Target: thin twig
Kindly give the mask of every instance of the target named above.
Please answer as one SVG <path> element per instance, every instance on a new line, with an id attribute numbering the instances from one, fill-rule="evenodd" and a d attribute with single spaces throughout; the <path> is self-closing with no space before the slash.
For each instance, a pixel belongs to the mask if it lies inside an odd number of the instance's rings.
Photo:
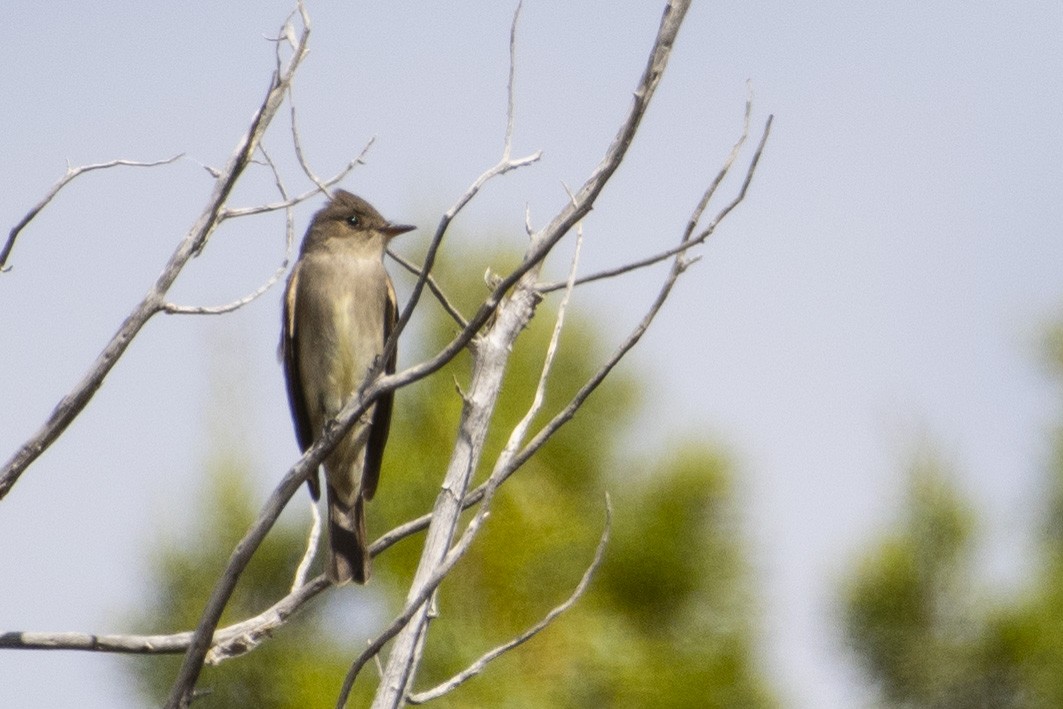
<path id="1" fill-rule="evenodd" d="M 285 209 L 286 224 L 285 239 L 285 259 L 284 264 L 286 267 L 294 247 L 295 238 L 293 205 L 288 205 Z M 274 177 L 275 184 L 279 193 L 284 200 L 288 200 L 288 193 L 280 173 L 276 165 L 263 145 L 259 144 L 259 150 L 262 154 Z"/>
<path id="2" fill-rule="evenodd" d="M 305 584 L 310 566 L 316 554 L 321 532 L 321 516 L 316 503 L 312 499 L 309 503 L 312 521 L 305 552 L 296 570 L 290 592 L 294 593 Z"/>
<path id="3" fill-rule="evenodd" d="M 247 305 L 262 296 L 284 277 L 287 269 L 287 258 L 285 264 L 277 268 L 267 281 L 250 293 L 227 304 L 215 306 L 195 306 L 181 305 L 168 302 L 162 306 L 161 311 L 167 314 L 186 315 L 216 315 L 227 314 Z"/>
<path id="4" fill-rule="evenodd" d="M 449 316 L 462 328 L 467 327 L 468 322 L 460 312 L 447 297 L 433 276 L 429 274 L 426 281 L 429 288 Z M 423 270 L 401 256 L 388 249 L 386 251 L 387 255 L 408 271 L 418 277 L 422 276 Z"/>
<path id="5" fill-rule="evenodd" d="M 75 167 L 68 167 L 65 174 L 57 181 L 43 198 L 32 208 L 22 218 L 10 231 L 6 242 L 0 253 L 0 272 L 5 272 L 11 269 L 7 262 L 16 240 L 21 232 L 56 196 L 65 186 L 82 174 L 96 170 L 107 169 L 119 166 L 136 167 L 152 167 L 170 164 L 184 157 L 183 153 L 166 159 L 150 162 L 144 162 L 119 159 L 106 162 Z"/>
<path id="6" fill-rule="evenodd" d="M 569 301 L 573 291 L 583 241 L 582 222 L 577 224 L 577 239 L 567 281 L 568 286 L 559 305 L 557 315 L 538 382 L 533 396 L 533 400 L 526 413 L 513 429 L 500 457 L 504 459 L 510 458 L 518 451 L 531 424 L 541 409 L 545 396 L 546 387 L 552 368 L 564 322 Z"/>
<path id="7" fill-rule="evenodd" d="M 752 90 L 750 90 L 745 106 L 742 132 L 714 179 L 705 190 L 700 201 L 688 221 L 687 228 L 678 246 L 668 249 L 657 254 L 616 267 L 579 278 L 576 282 L 576 286 L 596 281 L 610 278 L 659 263 L 688 249 L 693 245 L 703 243 L 713 232 L 720 219 L 715 219 L 710 227 L 704 230 L 696 237 L 691 236 L 700 220 L 702 213 L 716 192 L 718 187 L 729 172 L 748 136 L 752 109 Z M 758 162 L 766 140 L 771 120 L 769 116 L 767 127 L 753 156 L 744 186 L 736 200 L 741 201 L 752 172 Z M 545 294 L 565 287 L 565 282 L 539 284 L 539 291 Z"/>
<path id="8" fill-rule="evenodd" d="M 512 19 L 509 43 L 509 68 L 507 82 L 507 119 L 504 139 L 503 160 L 507 160 L 511 157 L 515 120 L 515 93 L 513 89 L 515 82 L 516 48 L 516 33 L 522 8 L 523 0 L 519 0 Z"/>
<path id="9" fill-rule="evenodd" d="M 263 295 L 282 279 L 287 270 L 294 247 L 294 218 L 292 206 L 285 207 L 286 227 L 285 253 L 282 262 L 266 282 L 253 292 L 228 304 L 220 306 L 182 306 L 167 302 L 162 309 L 166 314 L 208 314 L 213 315 L 229 313 L 248 304 Z M 264 147 L 260 143 L 259 150 L 263 156 L 265 163 L 271 170 L 279 193 L 284 201 L 288 201 L 288 194 L 276 165 Z"/>
<path id="10" fill-rule="evenodd" d="M 380 359 L 384 361 L 396 347 L 398 337 L 405 328 L 418 302 L 433 268 L 437 254 L 450 223 L 477 194 L 488 181 L 511 171 L 537 162 L 542 156 L 541 150 L 521 158 L 511 158 L 515 119 L 515 85 L 516 31 L 522 4 L 519 0 L 511 25 L 509 44 L 509 57 L 510 61 L 507 85 L 507 120 L 502 155 L 499 162 L 481 174 L 458 200 L 441 218 L 427 250 L 421 275 L 416 282 L 408 303 L 401 313 L 390 341 L 386 344 L 384 354 Z M 486 303 L 477 316 L 451 344 L 455 349 L 448 348 L 443 352 L 441 365 L 453 357 L 456 352 L 461 350 L 486 321 L 496 305 L 498 301 Z"/>
<path id="11" fill-rule="evenodd" d="M 290 114 L 290 123 L 291 135 L 295 153 L 298 161 L 306 176 L 317 186 L 320 191 L 328 200 L 331 196 L 322 180 L 316 174 L 309 165 L 305 158 L 301 144 L 300 136 L 297 125 L 296 114 L 297 115 L 293 84 L 289 84 L 288 91 Z"/>
<path id="12" fill-rule="evenodd" d="M 465 682 L 483 672 L 488 663 L 529 640 L 547 627 L 560 615 L 570 609 L 585 592 L 603 559 L 610 535 L 612 509 L 608 494 L 606 494 L 606 518 L 602 534 L 597 545 L 593 559 L 570 596 L 562 603 L 551 610 L 537 623 L 509 641 L 489 651 L 472 663 L 469 667 L 433 688 L 407 696 L 406 701 L 416 706 L 440 697 L 452 691 Z"/>
<path id="13" fill-rule="evenodd" d="M 588 382 L 585 383 L 565 408 L 543 427 L 514 460 L 514 470 L 522 465 L 565 423 L 572 418 L 583 403 L 608 375 L 611 370 L 638 341 L 648 328 L 670 293 L 679 275 L 688 267 L 689 263 L 682 255 L 685 248 L 673 257 L 673 265 L 654 302 L 640 322 L 621 345 Z M 769 117 L 760 143 L 747 171 L 747 175 L 738 196 L 723 209 L 713 221 L 714 226 L 743 199 L 770 131 L 771 117 Z M 697 239 L 683 241 L 687 248 L 697 242 Z"/>
<path id="14" fill-rule="evenodd" d="M 278 202 L 239 208 L 227 208 L 223 210 L 220 219 L 222 220 L 265 213 L 289 208 L 321 194 L 321 187 L 315 187 L 289 199 Z M 322 183 L 325 188 L 330 187 L 344 179 L 356 166 L 364 164 L 366 155 L 376 139 L 371 137 L 358 156 L 351 160 L 337 173 Z"/>

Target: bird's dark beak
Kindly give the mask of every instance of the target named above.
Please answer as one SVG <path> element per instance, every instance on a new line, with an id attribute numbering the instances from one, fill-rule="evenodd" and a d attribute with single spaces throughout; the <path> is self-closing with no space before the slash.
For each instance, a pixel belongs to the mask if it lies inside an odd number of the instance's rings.
<path id="1" fill-rule="evenodd" d="M 396 224 L 388 223 L 381 231 L 390 239 L 401 234 L 408 232 L 417 228 L 416 226 L 410 225 Z"/>

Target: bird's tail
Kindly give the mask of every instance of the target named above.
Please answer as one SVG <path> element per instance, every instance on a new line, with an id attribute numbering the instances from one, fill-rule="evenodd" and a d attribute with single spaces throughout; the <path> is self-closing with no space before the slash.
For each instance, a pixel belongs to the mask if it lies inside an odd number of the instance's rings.
<path id="1" fill-rule="evenodd" d="M 370 576 L 370 557 L 365 523 L 364 502 L 361 494 L 356 494 L 353 505 L 347 506 L 329 485 L 327 490 L 329 529 L 329 548 L 326 564 L 326 573 L 332 584 L 339 585 L 352 580 L 359 584 L 364 584 Z"/>

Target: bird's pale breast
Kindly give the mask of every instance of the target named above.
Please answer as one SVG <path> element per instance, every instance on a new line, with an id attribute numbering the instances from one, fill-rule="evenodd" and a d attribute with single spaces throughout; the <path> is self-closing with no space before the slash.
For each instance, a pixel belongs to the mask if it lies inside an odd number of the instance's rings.
<path id="1" fill-rule="evenodd" d="M 363 383 L 367 373 L 383 350 L 386 291 L 386 273 L 379 259 L 337 256 L 333 254 L 306 257 L 300 269 L 296 302 L 297 318 L 301 325 L 295 335 L 303 392 L 312 428 L 319 432 L 326 421 L 333 418 Z M 324 464 L 330 480 L 344 498 L 355 493 L 360 476 L 361 463 L 368 426 L 356 425 Z M 371 408 L 362 418 L 368 421 L 372 413 Z"/>

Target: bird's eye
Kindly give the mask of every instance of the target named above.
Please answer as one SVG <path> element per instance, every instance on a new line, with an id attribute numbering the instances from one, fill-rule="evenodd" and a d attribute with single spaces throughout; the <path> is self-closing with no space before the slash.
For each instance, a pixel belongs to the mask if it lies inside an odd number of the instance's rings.
<path id="1" fill-rule="evenodd" d="M 345 221 L 352 227 L 359 227 L 361 223 L 360 217 L 357 215 L 350 215 Z"/>

